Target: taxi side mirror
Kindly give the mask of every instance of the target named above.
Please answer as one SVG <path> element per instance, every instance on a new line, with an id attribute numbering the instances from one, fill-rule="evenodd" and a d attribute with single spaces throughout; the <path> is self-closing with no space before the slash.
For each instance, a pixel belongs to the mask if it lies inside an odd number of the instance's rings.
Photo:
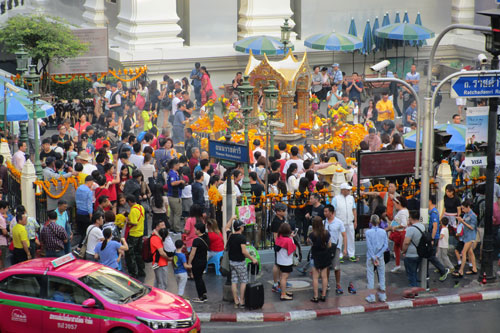
<path id="1" fill-rule="evenodd" d="M 96 307 L 96 303 L 95 299 L 91 298 L 90 298 L 86 300 L 82 303 L 82 306 L 85 308 L 94 308 Z"/>

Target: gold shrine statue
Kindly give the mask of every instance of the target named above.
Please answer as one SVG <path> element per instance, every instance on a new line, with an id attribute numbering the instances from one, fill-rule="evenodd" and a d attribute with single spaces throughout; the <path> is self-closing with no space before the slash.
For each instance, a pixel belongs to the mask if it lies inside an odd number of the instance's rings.
<path id="1" fill-rule="evenodd" d="M 249 59 L 245 71 L 245 75 L 249 75 L 249 81 L 254 87 L 254 113 L 258 108 L 259 89 L 266 89 L 268 80 L 275 80 L 277 84 L 277 88 L 280 92 L 278 98 L 276 118 L 283 122 L 285 126 L 280 130 L 284 134 L 292 134 L 294 129 L 294 122 L 297 114 L 298 123 L 309 123 L 310 112 L 309 101 L 309 90 L 311 83 L 311 74 L 306 52 L 300 61 L 296 59 L 290 49 L 286 56 L 282 59 L 278 61 L 270 61 L 264 53 L 264 60 L 257 60 L 250 51 Z M 297 94 L 297 102 L 294 109 L 294 99 Z M 265 107 L 265 101 L 262 106 Z"/>

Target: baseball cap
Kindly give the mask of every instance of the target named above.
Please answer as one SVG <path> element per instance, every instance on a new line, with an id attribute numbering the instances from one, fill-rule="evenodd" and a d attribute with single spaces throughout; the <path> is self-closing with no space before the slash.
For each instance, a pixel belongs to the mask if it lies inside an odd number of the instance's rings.
<path id="1" fill-rule="evenodd" d="M 352 187 L 350 186 L 346 183 L 342 183 L 340 186 L 340 189 L 343 190 L 351 190 Z"/>
<path id="2" fill-rule="evenodd" d="M 338 63 L 334 63 L 333 65 L 332 63 L 332 67 L 339 67 L 339 64 Z"/>
<path id="3" fill-rule="evenodd" d="M 240 228 L 245 226 L 245 223 L 242 221 L 238 219 L 237 219 L 233 222 L 233 226 L 234 230 L 239 230 Z"/>
<path id="4" fill-rule="evenodd" d="M 275 206 L 275 210 L 278 211 L 285 211 L 287 210 L 287 206 L 285 204 L 281 203 L 276 203 Z"/>

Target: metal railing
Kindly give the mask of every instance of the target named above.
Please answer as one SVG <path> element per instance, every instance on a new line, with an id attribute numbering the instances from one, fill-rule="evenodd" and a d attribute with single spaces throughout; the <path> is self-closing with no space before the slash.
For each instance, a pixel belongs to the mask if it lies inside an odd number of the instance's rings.
<path id="1" fill-rule="evenodd" d="M 22 204 L 21 189 L 20 179 L 15 175 L 10 172 L 10 169 L 8 172 L 8 201 L 9 207 L 14 208 Z"/>
<path id="2" fill-rule="evenodd" d="M 8 11 L 10 11 L 17 8 L 24 7 L 25 3 L 25 0 L 0 0 L 0 15 L 8 14 Z"/>

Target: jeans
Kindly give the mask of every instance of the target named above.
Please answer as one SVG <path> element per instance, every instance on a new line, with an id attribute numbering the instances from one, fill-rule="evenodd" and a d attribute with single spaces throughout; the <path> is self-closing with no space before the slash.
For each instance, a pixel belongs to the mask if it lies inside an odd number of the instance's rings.
<path id="1" fill-rule="evenodd" d="M 421 259 L 418 257 L 405 257 L 404 260 L 405 269 L 406 271 L 410 286 L 413 287 L 418 287 L 418 283 L 417 280 L 418 276 L 417 274 L 418 268 L 420 264 Z"/>
<path id="2" fill-rule="evenodd" d="M 154 287 L 157 288 L 167 291 L 167 284 L 168 266 L 166 265 L 164 266 L 158 267 L 154 270 L 155 278 Z"/>
<path id="3" fill-rule="evenodd" d="M 65 252 L 64 250 L 56 250 L 58 251 L 52 250 L 45 250 L 45 257 L 53 257 L 57 258 L 62 256 L 66 253 Z"/>
<path id="4" fill-rule="evenodd" d="M 145 276 L 145 271 L 144 273 L 145 266 L 144 262 L 142 258 L 142 248 L 143 246 L 142 237 L 138 237 L 128 236 L 127 241 L 129 248 L 129 250 L 125 252 L 125 256 L 127 267 L 128 272 L 131 277 L 137 278 L 141 276 Z"/>
<path id="5" fill-rule="evenodd" d="M 77 231 L 78 233 L 81 237 L 81 241 L 82 243 L 84 238 L 85 238 L 87 227 L 91 224 L 90 215 L 83 215 L 77 214 L 76 217 Z"/>
<path id="6" fill-rule="evenodd" d="M 178 293 L 176 293 L 180 296 L 183 296 L 184 294 L 185 287 L 187 282 L 188 276 L 186 272 L 182 272 L 184 273 L 175 274 L 176 282 L 177 280 L 178 289 Z"/>
<path id="7" fill-rule="evenodd" d="M 386 290 L 385 281 L 385 265 L 384 258 L 380 258 L 379 260 L 379 264 L 376 268 L 378 273 L 379 284 L 379 288 L 381 292 Z M 367 275 L 367 288 L 370 289 L 374 289 L 374 267 L 375 267 L 372 260 L 371 259 L 367 259 L 366 265 Z"/>
<path id="8" fill-rule="evenodd" d="M 437 249 L 438 241 L 435 240 L 433 246 L 433 256 L 428 259 L 428 263 L 431 263 L 439 270 L 440 274 L 440 275 L 444 275 L 446 271 L 445 267 L 443 265 L 439 260 L 436 255 Z M 428 275 L 429 274 L 427 270 L 427 277 Z"/>
<path id="9" fill-rule="evenodd" d="M 201 108 L 202 104 L 201 103 L 201 85 L 199 86 L 194 85 L 194 90 L 196 103 L 196 107 L 197 109 Z"/>
<path id="10" fill-rule="evenodd" d="M 182 208 L 182 199 L 180 198 L 172 197 L 168 196 L 168 201 L 170 209 L 170 215 L 169 219 L 171 222 L 172 230 L 175 232 L 183 232 L 184 228 L 184 227 L 181 222 Z"/>
<path id="11" fill-rule="evenodd" d="M 207 263 L 204 263 L 200 264 L 194 264 L 192 268 L 193 277 L 194 279 L 197 292 L 199 298 L 205 297 L 207 292 L 205 284 L 203 280 L 203 271 L 205 270 L 206 264 Z"/>

